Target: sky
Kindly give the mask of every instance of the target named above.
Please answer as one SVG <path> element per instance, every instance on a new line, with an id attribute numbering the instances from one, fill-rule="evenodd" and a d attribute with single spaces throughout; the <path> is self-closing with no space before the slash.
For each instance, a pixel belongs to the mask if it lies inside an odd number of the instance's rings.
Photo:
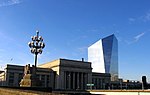
<path id="1" fill-rule="evenodd" d="M 46 46 L 43 50 L 42 54 L 38 56 L 38 64 L 42 64 L 56 59 L 63 58 L 75 60 L 81 60 L 81 58 L 85 58 L 85 61 L 88 61 L 88 53 L 87 48 L 94 43 L 102 38 L 106 37 L 114 33 L 118 40 L 119 58 L 119 77 L 125 79 L 136 80 L 140 80 L 143 75 L 147 76 L 147 77 L 150 82 L 150 54 L 150 26 L 150 0 L 0 0 L 0 62 L 1 70 L 8 64 L 21 65 L 34 64 L 34 55 L 30 51 L 28 44 L 31 40 L 31 36 L 33 36 L 36 34 L 36 30 L 39 30 L 41 35 L 44 39 Z"/>

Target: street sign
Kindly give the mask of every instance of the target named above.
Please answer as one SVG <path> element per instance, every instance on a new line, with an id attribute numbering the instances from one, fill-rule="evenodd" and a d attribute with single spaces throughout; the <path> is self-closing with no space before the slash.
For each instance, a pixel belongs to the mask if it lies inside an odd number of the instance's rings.
<path id="1" fill-rule="evenodd" d="M 87 84 L 87 86 L 94 86 L 94 84 Z"/>

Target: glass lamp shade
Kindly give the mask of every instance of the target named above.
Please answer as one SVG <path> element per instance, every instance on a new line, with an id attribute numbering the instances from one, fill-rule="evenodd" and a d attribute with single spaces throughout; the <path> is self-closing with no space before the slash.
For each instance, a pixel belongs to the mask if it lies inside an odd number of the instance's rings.
<path id="1" fill-rule="evenodd" d="M 45 43 L 42 43 L 41 46 L 42 50 L 45 46 Z"/>

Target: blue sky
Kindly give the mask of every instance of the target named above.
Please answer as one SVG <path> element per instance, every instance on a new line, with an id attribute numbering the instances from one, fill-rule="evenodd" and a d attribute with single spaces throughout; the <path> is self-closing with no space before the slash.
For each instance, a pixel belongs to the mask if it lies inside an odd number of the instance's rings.
<path id="1" fill-rule="evenodd" d="M 60 58 L 64 58 L 76 60 L 80 60 L 84 57 L 87 62 L 87 48 L 95 42 L 100 39 L 112 34 L 115 34 L 118 40 L 119 44 L 119 77 L 126 79 L 141 80 L 141 76 L 145 75 L 150 79 L 150 68 L 149 70 L 150 63 L 149 59 L 150 49 L 149 51 L 150 45 L 149 41 L 150 39 L 150 1 L 146 0 L 0 0 L 0 56 L 0 65 L 2 69 L 7 63 L 12 64 L 25 65 L 29 63 L 34 65 L 34 56 L 30 52 L 29 48 L 27 44 L 31 40 L 31 36 L 35 35 L 37 28 L 44 39 L 46 46 L 42 55 L 39 55 L 39 64 L 47 62 Z"/>

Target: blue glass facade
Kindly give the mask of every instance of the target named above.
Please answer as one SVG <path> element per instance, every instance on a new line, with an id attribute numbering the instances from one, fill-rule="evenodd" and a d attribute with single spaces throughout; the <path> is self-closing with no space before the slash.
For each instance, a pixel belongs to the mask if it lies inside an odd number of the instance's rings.
<path id="1" fill-rule="evenodd" d="M 118 78 L 118 42 L 115 36 L 113 35 L 111 35 L 107 37 L 103 39 L 102 38 L 103 53 L 104 56 L 105 70 L 106 73 L 110 73 L 111 75 L 111 80 L 117 80 Z"/>
<path id="2" fill-rule="evenodd" d="M 111 75 L 111 80 L 113 81 L 118 80 L 118 42 L 115 36 L 116 35 L 111 35 L 98 41 L 92 45 L 88 48 L 88 61 L 91 62 L 92 62 L 92 66 L 93 70 L 92 70 L 93 72 L 106 73 L 110 73 Z"/>

